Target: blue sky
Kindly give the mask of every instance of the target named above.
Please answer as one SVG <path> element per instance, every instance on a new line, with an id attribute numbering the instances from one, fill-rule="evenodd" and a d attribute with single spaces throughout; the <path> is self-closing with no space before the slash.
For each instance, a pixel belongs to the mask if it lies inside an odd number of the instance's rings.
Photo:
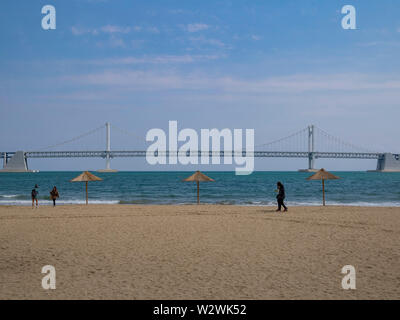
<path id="1" fill-rule="evenodd" d="M 107 122 L 135 134 L 128 136 L 113 130 L 113 149 L 127 149 L 142 146 L 146 132 L 152 128 L 168 128 L 168 120 L 178 120 L 179 128 L 254 128 L 256 144 L 271 141 L 313 124 L 336 136 L 373 150 L 399 152 L 400 85 L 400 4 L 397 0 L 371 1 L 297 1 L 182 1 L 71 0 L 67 1 L 18 1 L 4 0 L 0 14 L 0 149 L 6 151 L 38 149 L 73 137 Z M 95 169 L 103 166 L 103 160 L 30 160 L 30 167 L 43 170 Z M 295 170 L 306 165 L 306 160 L 264 159 L 256 162 L 256 170 Z M 318 160 L 317 165 L 332 169 L 373 169 L 376 163 L 372 161 Z M 41 7 L 50 3 L 56 7 L 57 30 L 44 31 L 41 27 Z M 347 4 L 355 6 L 357 13 L 357 30 L 343 30 L 341 26 L 341 7 Z M 104 134 L 99 133 L 78 144 L 65 145 L 65 149 L 98 149 L 104 147 Z M 150 170 L 143 159 L 113 160 L 113 166 L 125 170 Z M 175 170 L 192 168 L 175 166 Z M 217 170 L 231 167 L 213 167 Z"/>

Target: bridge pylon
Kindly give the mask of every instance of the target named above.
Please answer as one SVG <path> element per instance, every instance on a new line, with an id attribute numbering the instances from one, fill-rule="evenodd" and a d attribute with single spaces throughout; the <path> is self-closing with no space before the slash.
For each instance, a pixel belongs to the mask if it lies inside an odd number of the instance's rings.
<path id="1" fill-rule="evenodd" d="M 301 169 L 298 171 L 303 172 L 313 172 L 318 171 L 314 168 L 315 156 L 315 144 L 314 125 L 309 125 L 308 128 L 308 169 Z"/>
<path id="2" fill-rule="evenodd" d="M 308 170 L 310 170 L 310 171 L 314 169 L 314 125 L 310 125 L 309 127 L 308 125 L 308 143 L 309 161 L 309 165 Z"/>
<path id="3" fill-rule="evenodd" d="M 110 166 L 111 160 L 111 133 L 110 124 L 108 121 L 105 125 L 106 129 L 106 152 L 105 150 L 106 156 L 105 155 L 106 161 L 106 168 L 97 170 L 99 172 L 117 172 L 117 170 L 113 169 L 111 169 L 111 164 Z"/>
<path id="4" fill-rule="evenodd" d="M 3 169 L 5 169 L 8 161 L 7 152 L 4 152 L 3 157 Z"/>

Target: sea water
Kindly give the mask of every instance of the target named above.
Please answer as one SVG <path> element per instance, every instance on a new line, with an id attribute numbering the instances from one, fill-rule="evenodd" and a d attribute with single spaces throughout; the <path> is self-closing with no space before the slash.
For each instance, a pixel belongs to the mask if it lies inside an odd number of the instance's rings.
<path id="1" fill-rule="evenodd" d="M 276 182 L 280 181 L 284 184 L 286 191 L 286 203 L 291 206 L 298 205 L 320 205 L 322 201 L 322 186 L 321 181 L 311 181 L 305 180 L 311 173 L 297 172 L 255 172 L 247 176 L 239 176 L 232 172 L 221 172 L 212 171 L 204 173 L 213 178 L 216 182 L 200 182 L 200 198 L 202 203 L 215 204 L 248 205 L 276 205 Z M 89 182 L 89 202 L 93 204 L 186 204 L 195 203 L 197 195 L 196 183 L 181 181 L 193 172 L 154 172 L 141 172 L 93 173 L 102 178 L 100 182 Z M 333 172 L 341 180 L 333 180 L 325 182 L 327 204 L 336 205 L 377 206 L 400 206 L 400 173 L 354 172 Z M 85 203 L 85 183 L 77 182 L 71 183 L 70 180 L 80 174 L 80 172 L 41 172 L 37 173 L 0 173 L 0 205 L 31 205 L 31 191 L 37 183 L 39 187 L 39 202 L 43 205 L 51 204 L 49 193 L 55 185 L 61 194 L 57 204 L 80 204 Z"/>

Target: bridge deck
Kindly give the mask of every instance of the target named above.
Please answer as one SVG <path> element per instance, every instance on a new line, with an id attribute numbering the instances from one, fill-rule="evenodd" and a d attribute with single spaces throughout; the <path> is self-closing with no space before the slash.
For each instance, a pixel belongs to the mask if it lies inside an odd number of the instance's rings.
<path id="1" fill-rule="evenodd" d="M 197 154 L 197 156 L 219 156 L 223 157 L 224 155 L 231 156 L 251 156 L 259 158 L 266 157 L 276 157 L 299 158 L 309 158 L 310 152 L 275 151 L 260 151 L 248 152 L 234 151 L 236 152 L 212 151 L 193 151 L 193 154 Z M 93 157 L 100 158 L 106 158 L 107 154 L 107 151 L 29 151 L 25 153 L 26 158 L 89 158 Z M 356 159 L 379 159 L 381 153 L 363 153 L 341 152 L 313 152 L 312 155 L 316 158 L 333 158 Z M 109 152 L 110 158 L 125 157 L 145 157 L 148 152 L 139 150 L 140 151 L 113 151 Z M 6 153 L 8 158 L 14 154 L 13 152 L 0 152 L 0 157 L 3 158 Z M 159 152 L 159 155 L 164 155 L 169 156 L 170 152 L 165 150 L 164 152 Z M 183 152 L 176 152 L 177 155 L 189 156 L 189 153 Z"/>

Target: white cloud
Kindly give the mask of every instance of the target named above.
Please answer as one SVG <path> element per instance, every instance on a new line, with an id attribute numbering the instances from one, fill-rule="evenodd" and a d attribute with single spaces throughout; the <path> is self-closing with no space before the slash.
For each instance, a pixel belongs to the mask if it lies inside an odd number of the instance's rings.
<path id="1" fill-rule="evenodd" d="M 189 40 L 194 43 L 197 43 L 201 45 L 209 45 L 219 47 L 225 47 L 225 43 L 224 43 L 220 40 L 211 38 L 207 38 L 203 36 L 198 36 L 200 37 L 190 37 Z"/>
<path id="2" fill-rule="evenodd" d="M 169 13 L 174 14 L 182 14 L 186 12 L 185 10 L 181 9 L 172 9 L 168 11 Z"/>
<path id="3" fill-rule="evenodd" d="M 160 33 L 159 29 L 154 26 L 147 27 L 145 28 L 141 26 L 127 26 L 109 25 L 105 25 L 97 28 L 88 28 L 77 26 L 71 27 L 71 31 L 74 35 L 78 36 L 86 34 L 97 35 L 102 33 L 107 34 L 127 34 L 133 31 L 136 32 L 146 31 L 150 33 L 156 33 L 154 34 Z"/>
<path id="4" fill-rule="evenodd" d="M 373 42 L 358 43 L 357 45 L 361 47 L 371 47 L 382 46 L 398 47 L 400 46 L 400 42 L 390 41 L 371 41 Z"/>
<path id="5" fill-rule="evenodd" d="M 224 57 L 220 55 L 188 55 L 170 55 L 150 56 L 134 57 L 130 57 L 116 58 L 86 61 L 83 63 L 88 64 L 107 66 L 126 65 L 149 64 L 184 64 L 197 62 L 201 61 L 214 60 Z"/>
<path id="6" fill-rule="evenodd" d="M 97 29 L 84 28 L 80 27 L 72 26 L 71 29 L 72 34 L 79 36 L 84 34 L 88 34 L 97 35 L 99 33 Z"/>
<path id="7" fill-rule="evenodd" d="M 324 93 L 340 92 L 344 93 L 349 92 L 394 91 L 398 97 L 400 94 L 400 78 L 389 79 L 384 80 L 376 75 L 352 74 L 317 75 L 297 75 L 250 80 L 229 76 L 223 76 L 217 77 L 201 74 L 181 74 L 174 72 L 132 71 L 105 71 L 101 73 L 97 73 L 68 77 L 63 80 L 70 80 L 76 83 L 92 85 L 101 85 L 132 88 L 132 84 L 138 90 L 152 91 L 174 89 L 199 91 L 210 90 L 226 94 L 241 95 L 253 95 L 290 94 L 294 95 L 306 93 L 315 93 L 319 92 Z"/>
<path id="8" fill-rule="evenodd" d="M 195 23 L 193 24 L 189 24 L 186 26 L 186 30 L 191 33 L 209 29 L 210 27 L 209 25 L 201 23 Z"/>
<path id="9" fill-rule="evenodd" d="M 255 41 L 261 40 L 261 37 L 257 35 L 251 35 L 251 39 Z"/>
<path id="10" fill-rule="evenodd" d="M 111 35 L 107 40 L 95 42 L 97 46 L 102 48 L 107 47 L 119 48 L 123 48 L 127 47 L 127 46 L 124 40 L 118 36 L 111 34 Z"/>
<path id="11" fill-rule="evenodd" d="M 110 38 L 109 42 L 112 47 L 124 47 L 126 46 L 124 41 L 123 40 L 123 39 L 116 37 L 114 37 L 114 36 Z"/>
<path id="12" fill-rule="evenodd" d="M 125 34 L 130 32 L 131 30 L 131 28 L 129 27 L 124 27 L 113 25 L 108 25 L 101 27 L 100 30 L 105 33 L 121 33 Z"/>

